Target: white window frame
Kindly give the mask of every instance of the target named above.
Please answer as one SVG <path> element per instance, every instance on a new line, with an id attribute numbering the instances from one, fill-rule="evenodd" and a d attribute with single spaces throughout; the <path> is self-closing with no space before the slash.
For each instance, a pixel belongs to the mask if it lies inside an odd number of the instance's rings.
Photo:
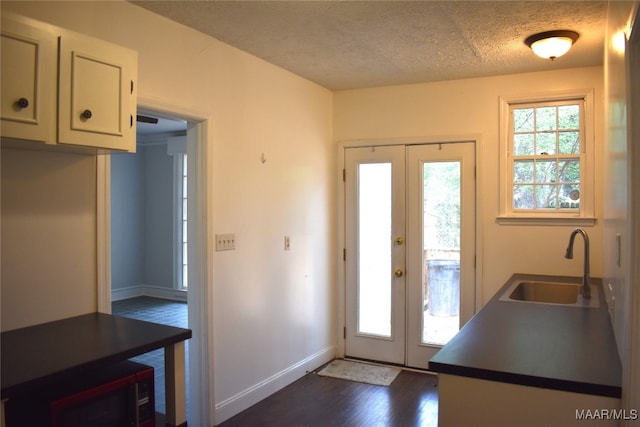
<path id="1" fill-rule="evenodd" d="M 569 225 L 592 226 L 596 223 L 594 202 L 595 192 L 595 177 L 594 162 L 595 152 L 594 131 L 595 127 L 594 118 L 594 89 L 587 89 L 560 93 L 556 92 L 529 96 L 522 96 L 500 97 L 500 212 L 497 220 L 499 224 L 530 225 Z M 579 210 L 547 210 L 543 211 L 529 210 L 513 210 L 513 168 L 514 160 L 510 138 L 512 122 L 511 117 L 511 108 L 520 105 L 538 103 L 536 104 L 553 103 L 571 100 L 578 100 L 583 102 L 583 144 L 581 144 L 581 185 L 580 206 Z"/>

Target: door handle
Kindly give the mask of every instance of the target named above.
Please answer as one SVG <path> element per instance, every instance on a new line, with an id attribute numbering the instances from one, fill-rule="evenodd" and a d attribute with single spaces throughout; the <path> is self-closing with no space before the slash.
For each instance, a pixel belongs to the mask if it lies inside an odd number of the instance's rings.
<path id="1" fill-rule="evenodd" d="M 403 276 L 403 270 L 399 268 L 395 270 L 394 273 L 395 276 L 398 277 L 398 278 Z"/>
<path id="2" fill-rule="evenodd" d="M 400 236 L 395 239 L 396 246 L 397 244 L 398 246 L 403 244 L 404 242 L 404 241 L 403 237 Z"/>

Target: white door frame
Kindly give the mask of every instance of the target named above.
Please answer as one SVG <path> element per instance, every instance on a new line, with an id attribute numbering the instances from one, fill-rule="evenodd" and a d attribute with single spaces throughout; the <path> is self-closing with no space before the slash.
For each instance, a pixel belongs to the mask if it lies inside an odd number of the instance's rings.
<path id="1" fill-rule="evenodd" d="M 338 141 L 337 146 L 337 156 L 338 174 L 336 180 L 338 200 L 337 205 L 338 213 L 337 217 L 338 233 L 336 252 L 337 256 L 337 324 L 337 357 L 345 357 L 346 323 L 346 264 L 344 258 L 346 246 L 346 191 L 343 179 L 345 166 L 345 148 L 374 146 L 395 145 L 429 144 L 463 142 L 474 142 L 476 146 L 476 195 L 482 187 L 482 164 L 481 160 L 483 151 L 482 136 L 477 134 L 471 135 L 430 136 L 411 138 L 396 138 L 369 140 L 356 140 Z M 482 255 L 483 239 L 482 216 L 483 210 L 481 197 L 476 197 L 476 253 L 475 300 L 476 312 L 480 309 L 483 297 L 482 288 L 483 268 Z"/>
<path id="2" fill-rule="evenodd" d="M 189 175 L 194 177 L 188 188 L 195 193 L 187 199 L 194 201 L 195 206 L 189 209 L 190 222 L 197 225 L 189 228 L 188 248 L 195 253 L 195 268 L 189 268 L 190 283 L 197 283 L 188 293 L 188 316 L 193 335 L 189 343 L 189 361 L 190 365 L 189 378 L 190 394 L 189 423 L 193 425 L 213 425 L 213 415 L 211 408 L 215 408 L 213 372 L 209 359 L 213 352 L 213 304 L 211 300 L 210 285 L 213 281 L 213 271 L 208 260 L 213 247 L 212 232 L 213 198 L 210 189 L 212 180 L 213 150 L 209 145 L 209 127 L 213 122 L 210 114 L 194 111 L 187 108 L 166 103 L 160 100 L 138 97 L 138 107 L 173 117 L 178 117 L 195 124 L 187 128 L 187 149 L 189 166 Z M 97 180 L 97 299 L 99 312 L 111 313 L 110 183 L 110 155 L 98 155 L 96 168 Z"/>

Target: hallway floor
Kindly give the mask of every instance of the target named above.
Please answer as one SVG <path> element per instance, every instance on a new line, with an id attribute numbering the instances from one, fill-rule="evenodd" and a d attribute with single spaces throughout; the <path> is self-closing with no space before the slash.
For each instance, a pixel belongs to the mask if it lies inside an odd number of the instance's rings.
<path id="1" fill-rule="evenodd" d="M 188 328 L 188 312 L 187 303 L 143 296 L 112 302 L 112 314 L 162 324 L 184 328 Z M 137 362 L 152 366 L 155 372 L 155 401 L 156 412 L 166 413 L 165 406 L 164 353 L 164 349 L 159 349 L 131 359 Z M 189 359 L 188 355 L 189 343 L 188 340 L 185 344 L 186 355 L 185 353 L 186 372 L 189 372 Z M 189 406 L 189 390 L 187 377 L 186 395 L 187 399 L 187 409 Z"/>
<path id="2" fill-rule="evenodd" d="M 409 426 L 436 427 L 438 422 L 438 399 L 437 376 L 430 374 L 408 370 L 403 370 L 389 387 L 361 383 L 316 375 L 319 369 L 310 373 L 253 406 L 220 424 L 218 427 L 241 427 L 250 426 L 273 427 L 288 427 L 292 426 L 307 427 L 348 426 Z"/>

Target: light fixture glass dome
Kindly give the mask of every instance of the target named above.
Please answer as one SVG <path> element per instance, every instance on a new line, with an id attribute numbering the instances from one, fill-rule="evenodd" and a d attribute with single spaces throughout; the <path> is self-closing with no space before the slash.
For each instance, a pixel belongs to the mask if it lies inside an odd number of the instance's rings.
<path id="1" fill-rule="evenodd" d="M 529 37 L 525 40 L 525 44 L 531 48 L 535 54 L 543 58 L 554 60 L 554 59 L 567 53 L 579 36 L 578 33 L 567 30 L 560 30 L 558 31 L 552 31 L 536 34 Z"/>

